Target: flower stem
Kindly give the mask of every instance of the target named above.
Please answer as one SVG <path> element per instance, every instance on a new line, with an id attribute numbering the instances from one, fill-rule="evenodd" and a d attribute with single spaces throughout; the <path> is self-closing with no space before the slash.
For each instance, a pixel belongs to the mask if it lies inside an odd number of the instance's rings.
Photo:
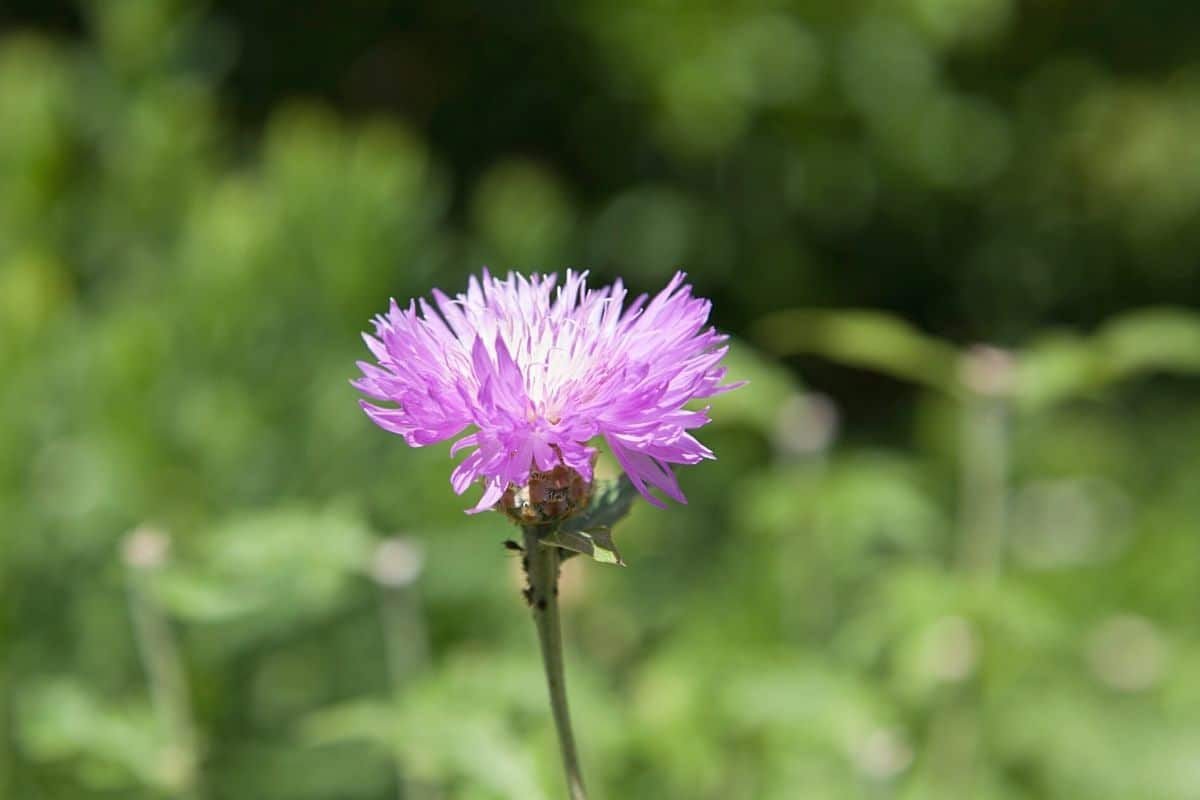
<path id="1" fill-rule="evenodd" d="M 541 543 L 541 538 L 551 532 L 545 526 L 528 526 L 524 528 L 525 548 L 525 566 L 529 584 L 528 598 L 539 638 L 552 709 L 571 800 L 587 800 L 575 742 L 571 727 L 566 692 L 558 603 L 558 582 L 560 558 L 558 548 Z"/>

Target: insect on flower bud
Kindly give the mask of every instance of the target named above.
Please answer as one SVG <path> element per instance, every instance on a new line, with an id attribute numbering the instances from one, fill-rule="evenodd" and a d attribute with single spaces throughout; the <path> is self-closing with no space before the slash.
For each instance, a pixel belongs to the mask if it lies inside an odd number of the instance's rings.
<path id="1" fill-rule="evenodd" d="M 592 485 L 576 471 L 561 465 L 549 471 L 531 471 L 528 483 L 520 487 L 510 486 L 501 498 L 500 504 L 508 518 L 522 525 L 544 524 L 563 520 L 586 508 L 591 499 Z"/>

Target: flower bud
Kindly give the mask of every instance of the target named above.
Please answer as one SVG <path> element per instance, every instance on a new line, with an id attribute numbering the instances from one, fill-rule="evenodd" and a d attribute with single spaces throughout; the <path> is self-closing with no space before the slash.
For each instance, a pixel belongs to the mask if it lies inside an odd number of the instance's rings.
<path id="1" fill-rule="evenodd" d="M 501 498 L 500 505 L 509 518 L 522 525 L 535 525 L 561 521 L 586 508 L 591 499 L 592 485 L 577 472 L 560 464 L 550 471 L 532 471 L 527 485 L 520 487 L 510 486 Z"/>

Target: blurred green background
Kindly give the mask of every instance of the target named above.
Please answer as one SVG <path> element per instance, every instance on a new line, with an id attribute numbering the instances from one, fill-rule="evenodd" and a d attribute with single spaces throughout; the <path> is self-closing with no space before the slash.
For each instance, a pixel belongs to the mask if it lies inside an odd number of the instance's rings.
<path id="1" fill-rule="evenodd" d="M 22 800 L 108 799 L 559 798 L 562 782 L 533 633 L 500 516 L 467 517 L 449 487 L 446 446 L 411 450 L 364 419 L 348 381 L 365 351 L 358 334 L 388 301 L 461 288 L 477 270 L 591 268 L 597 284 L 621 275 L 638 291 L 654 291 L 682 266 L 734 339 L 730 374 L 752 385 L 716 401 L 704 439 L 720 459 L 680 473 L 691 504 L 660 511 L 641 503 L 616 532 L 628 569 L 570 561 L 563 590 L 570 692 L 587 775 L 596 798 L 1197 798 L 1200 784 L 1200 294 L 1200 5 L 1176 0 L 744 0 L 437 3 L 3 0 L 0 20 L 0 796 Z"/>

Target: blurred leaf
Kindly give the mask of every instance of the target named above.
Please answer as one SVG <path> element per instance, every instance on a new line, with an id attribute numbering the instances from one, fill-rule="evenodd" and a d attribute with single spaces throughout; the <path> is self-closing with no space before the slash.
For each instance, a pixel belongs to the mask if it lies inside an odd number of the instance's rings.
<path id="1" fill-rule="evenodd" d="M 792 310 L 772 313 L 759 320 L 754 327 L 754 340 L 764 348 L 779 355 L 811 354 L 852 366 L 876 370 L 896 377 L 946 391 L 955 391 L 958 354 L 953 346 L 922 333 L 898 318 L 881 312 L 852 310 L 836 311 L 814 310 Z"/>
<path id="2" fill-rule="evenodd" d="M 1152 371 L 1163 371 L 1190 374 L 1200 373 L 1200 312 L 1177 308 L 1142 309 L 1124 314 L 1107 323 L 1096 336 L 1106 355 L 1109 367 L 1117 377 L 1125 378 Z"/>
<path id="3" fill-rule="evenodd" d="M 60 765 L 67 763 L 81 781 L 95 789 L 112 789 L 137 784 L 168 790 L 179 790 L 186 767 L 170 751 L 150 709 L 144 706 L 120 706 L 97 697 L 80 684 L 68 678 L 42 682 L 23 688 L 17 708 L 16 736 L 26 754 L 35 760 Z"/>
<path id="4" fill-rule="evenodd" d="M 1088 338 L 1062 333 L 1044 336 L 1023 351 L 1019 359 L 1018 399 L 1030 409 L 1039 409 L 1100 389 L 1109 384 L 1155 372 L 1165 372 L 1189 375 L 1200 373 L 1200 314 L 1184 309 L 1160 308 L 1139 310 L 1118 316 L 1108 322 L 1093 336 Z"/>
<path id="5" fill-rule="evenodd" d="M 1103 366 L 1099 353 L 1090 341 L 1070 334 L 1060 333 L 1041 338 L 1022 351 L 1018 359 L 1016 387 L 1018 403 L 1031 410 L 1043 409 L 1092 389 L 1100 383 L 1103 377 Z"/>
<path id="6" fill-rule="evenodd" d="M 269 626 L 330 611 L 365 568 L 373 540 L 361 522 L 351 514 L 334 509 L 314 512 L 303 508 L 286 508 L 237 516 L 215 528 L 203 542 L 197 560 L 182 560 L 159 577 L 155 586 L 164 602 L 176 614 L 195 621 L 212 622 L 259 616 L 261 625 Z"/>

